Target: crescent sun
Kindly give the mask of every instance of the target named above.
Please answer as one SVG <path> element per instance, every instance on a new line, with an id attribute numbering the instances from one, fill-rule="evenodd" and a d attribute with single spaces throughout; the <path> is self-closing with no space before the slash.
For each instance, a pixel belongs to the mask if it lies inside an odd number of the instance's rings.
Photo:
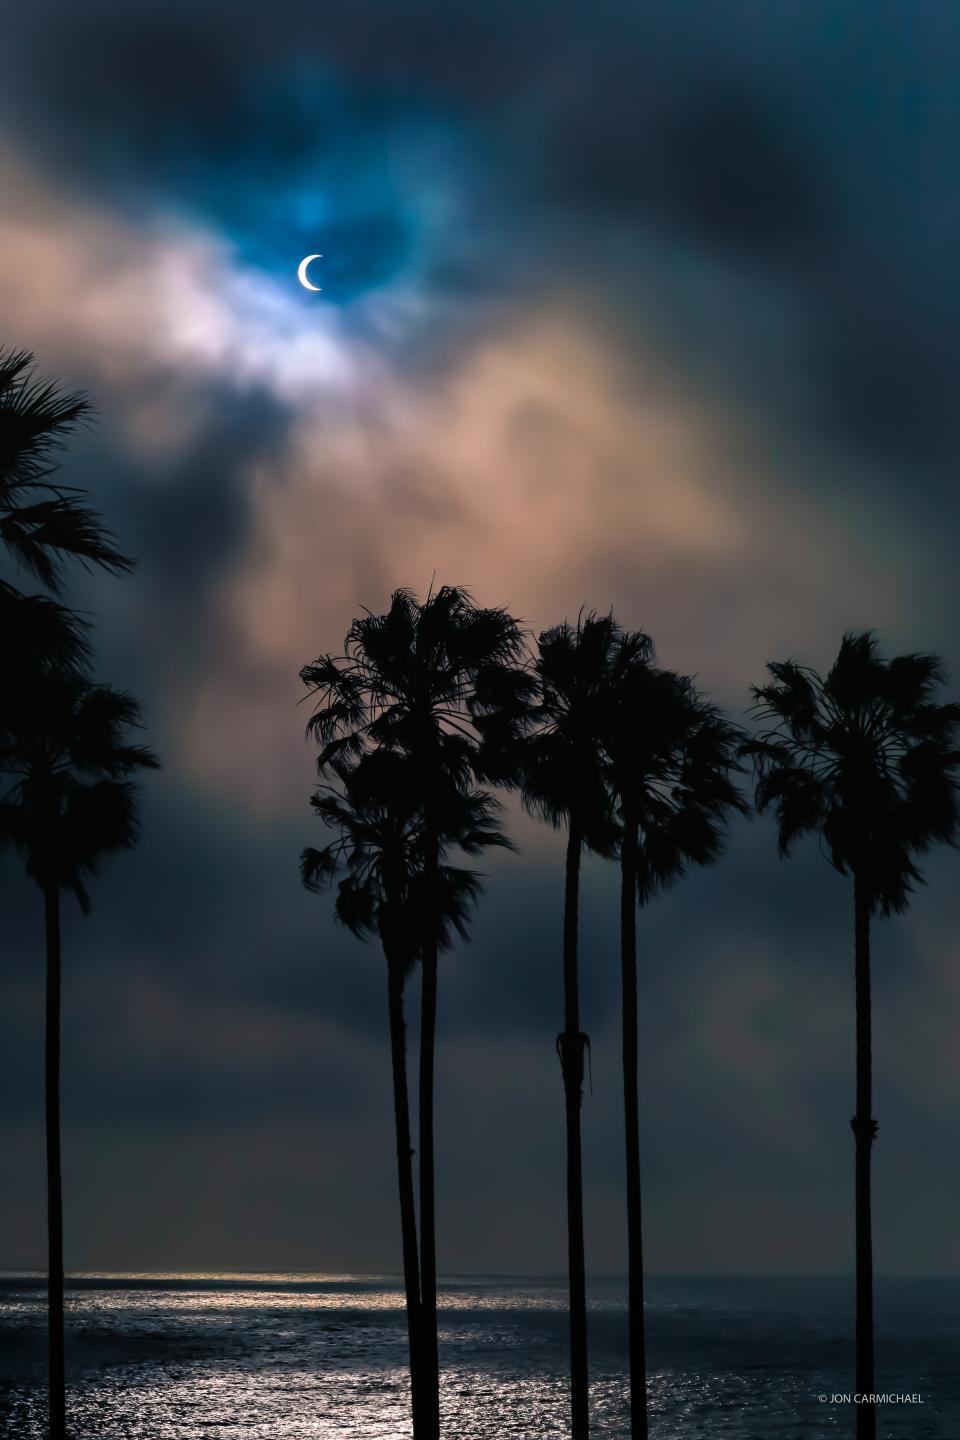
<path id="1" fill-rule="evenodd" d="M 307 256 L 300 262 L 297 272 L 298 280 L 303 287 L 311 291 L 318 292 L 323 288 L 312 284 L 307 275 L 309 265 L 315 260 L 322 258 L 321 254 L 312 254 Z"/>

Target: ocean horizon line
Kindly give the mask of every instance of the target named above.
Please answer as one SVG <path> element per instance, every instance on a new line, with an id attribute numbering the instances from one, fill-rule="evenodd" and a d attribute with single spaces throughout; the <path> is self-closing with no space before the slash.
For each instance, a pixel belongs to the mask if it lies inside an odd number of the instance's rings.
<path id="1" fill-rule="evenodd" d="M 307 1284 L 395 1283 L 402 1287 L 402 1272 L 389 1270 L 326 1270 L 215 1268 L 144 1268 L 115 1269 L 101 1268 L 79 1268 L 65 1272 L 65 1282 L 122 1281 L 262 1282 L 283 1281 Z M 647 1272 L 650 1281 L 794 1282 L 853 1281 L 853 1271 L 695 1271 L 663 1270 Z M 450 1285 L 466 1281 L 488 1284 L 503 1283 L 530 1283 L 564 1286 L 568 1278 L 562 1272 L 465 1270 L 440 1272 L 437 1283 Z M 917 1281 L 948 1282 L 960 1280 L 960 1272 L 891 1271 L 878 1273 L 875 1278 L 881 1281 Z M 0 1267 L 0 1284 L 11 1282 L 44 1281 L 48 1273 L 44 1267 Z M 588 1281 L 595 1284 L 627 1284 L 627 1272 L 596 1271 L 588 1273 Z"/>

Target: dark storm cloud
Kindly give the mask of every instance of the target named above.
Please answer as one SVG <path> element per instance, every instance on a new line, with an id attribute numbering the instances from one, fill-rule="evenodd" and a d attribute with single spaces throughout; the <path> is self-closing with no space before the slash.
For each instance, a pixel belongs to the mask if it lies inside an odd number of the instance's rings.
<path id="1" fill-rule="evenodd" d="M 350 1264 L 390 1255 L 388 1154 L 389 1096 L 382 957 L 329 926 L 326 901 L 299 892 L 293 861 L 296 828 L 286 822 L 243 834 L 234 817 L 154 797 L 140 854 L 117 862 L 98 889 L 94 917 L 67 921 L 66 1060 L 72 1207 L 78 1226 L 76 1264 L 143 1263 L 136 1246 L 149 1234 L 153 1263 L 209 1265 L 221 1253 L 209 1219 L 239 1185 L 245 1246 L 222 1264 Z M 848 1156 L 849 890 L 809 844 L 789 866 L 775 861 L 769 826 L 760 822 L 737 836 L 730 860 L 655 902 L 640 916 L 641 1020 L 652 1264 L 657 1268 L 719 1263 L 711 1234 L 723 1232 L 725 1265 L 786 1263 L 778 1226 L 789 1227 L 791 1264 L 812 1254 L 797 1237 L 827 1235 L 815 1262 L 827 1269 L 843 1260 L 833 1233 Z M 552 1042 L 562 1014 L 557 956 L 562 860 L 559 844 L 548 858 L 503 856 L 490 870 L 473 940 L 445 960 L 441 992 L 439 1122 L 445 1264 L 551 1268 L 561 1245 L 551 1178 L 560 1160 L 561 1093 Z M 902 1208 L 882 1210 L 886 1253 L 933 1256 L 952 1210 L 941 1172 L 922 1245 L 903 1227 L 913 1192 L 953 1123 L 948 1109 L 933 1109 L 943 1037 L 902 1052 L 894 1026 L 924 1023 L 909 935 L 945 905 L 949 876 L 940 864 L 911 924 L 878 926 L 875 945 L 878 1084 L 885 1126 L 911 1164 L 885 1179 Z M 584 1021 L 593 1039 L 591 1088 L 586 1101 L 593 1265 L 618 1265 L 619 1146 L 615 867 L 589 863 L 585 877 L 582 919 Z M 6 1003 L 13 1039 L 4 1047 L 0 1093 L 17 1163 L 27 1163 L 21 1128 L 37 1115 L 40 1095 L 39 909 L 5 871 L 10 898 L 25 909 L 15 942 L 21 964 Z M 142 1188 L 140 1222 L 124 1247 L 113 1248 L 96 1203 L 117 1184 Z M 513 1222 L 507 1229 L 477 1204 L 489 1174 L 509 1172 Z M 189 1198 L 191 1228 L 167 1243 L 163 1215 Z M 373 1211 L 351 1188 L 363 1178 L 383 1192 Z M 275 1187 L 262 1192 L 245 1171 L 270 1167 Z M 709 1220 L 692 1198 L 712 1194 Z M 199 1161 L 219 1154 L 214 1174 Z"/>
<path id="2" fill-rule="evenodd" d="M 264 19 L 258 7 L 241 5 L 137 10 L 102 3 L 59 11 L 54 45 L 50 44 L 51 11 L 21 12 L 14 20 L 16 66 L 4 82 L 5 102 L 15 121 L 29 116 L 28 143 L 40 143 L 67 183 L 105 184 L 117 194 L 211 212 L 261 264 L 320 231 L 333 255 L 350 253 L 356 273 L 330 277 L 343 295 L 401 265 L 416 236 L 403 232 L 401 195 L 353 208 L 335 171 L 345 153 L 356 168 L 378 162 L 405 127 L 431 123 L 457 127 L 488 175 L 490 210 L 509 210 L 509 235 L 492 248 L 485 265 L 450 279 L 496 292 L 526 250 L 531 268 L 555 265 L 544 239 L 569 219 L 608 228 L 648 228 L 664 251 L 687 245 L 784 287 L 805 315 L 808 376 L 819 393 L 819 422 L 881 462 L 902 461 L 931 470 L 956 460 L 957 432 L 949 378 L 960 360 L 960 291 L 950 259 L 960 242 L 950 159 L 960 132 L 949 57 L 959 47 L 956 17 L 943 8 L 765 4 L 620 6 L 308 5 L 284 0 Z M 658 283 L 655 256 L 619 268 L 604 265 L 604 237 L 597 233 L 563 262 L 591 274 L 591 252 L 620 292 Z M 315 216 L 299 220 L 291 196 L 319 179 L 332 182 L 342 213 L 326 232 Z M 715 342 L 735 357 L 738 325 Z M 437 278 L 444 273 L 443 243 L 430 258 Z"/>
<path id="3" fill-rule="evenodd" d="M 190 794 L 189 781 L 169 766 L 161 779 L 146 786 L 143 801 L 150 820 L 133 865 L 122 857 L 106 865 L 89 924 L 67 907 L 71 969 L 81 993 L 85 984 L 110 990 L 109 976 L 134 968 L 152 986 L 191 993 L 222 1029 L 229 1030 L 226 1013 L 233 1004 L 287 1016 L 323 1017 L 367 1035 L 380 1034 L 385 991 L 378 948 L 358 945 L 344 930 L 329 923 L 330 902 L 308 895 L 298 882 L 298 852 L 309 832 L 309 823 L 240 820 L 226 805 L 219 810 Z M 0 874 L 7 965 L 22 986 L 37 975 L 38 918 L 35 898 L 9 865 Z M 222 1001 L 226 1015 L 217 1021 L 217 1007 Z"/>
<path id="4" fill-rule="evenodd" d="M 285 1110 L 296 1069 L 258 1070 L 253 1043 L 260 1015 L 264 1030 L 324 1022 L 360 1048 L 384 1044 L 385 984 L 381 952 L 329 923 L 330 898 L 307 896 L 298 885 L 295 862 L 299 828 L 288 822 L 242 831 L 236 821 L 178 797 L 175 805 L 156 794 L 148 796 L 150 824 L 135 861 L 117 860 L 97 896 L 95 917 L 85 923 L 68 910 L 67 936 L 77 1045 L 85 1050 L 99 1023 L 104 1073 L 114 1076 L 110 1045 L 126 1040 L 110 1018 L 110 994 L 123 995 L 131 971 L 151 994 L 187 994 L 217 1043 L 228 1039 L 239 1015 L 250 1018 L 225 1066 L 222 1044 L 214 1044 L 215 1075 L 232 1120 L 275 1103 Z M 846 964 L 849 896 L 842 880 L 833 881 L 812 844 L 789 866 L 775 864 L 769 826 L 736 837 L 733 852 L 739 883 L 731 888 L 728 867 L 693 875 L 678 889 L 653 901 L 640 917 L 646 1014 L 658 1017 L 648 1036 L 652 1062 L 671 1034 L 682 1033 L 689 997 L 722 941 L 730 954 L 768 949 L 790 965 L 802 964 L 814 984 L 828 979 Z M 458 944 L 443 962 L 443 1036 L 449 1046 L 530 1039 L 548 1052 L 560 1023 L 562 993 L 556 961 L 561 928 L 562 852 L 558 844 L 550 857 L 508 857 L 484 866 L 485 899 L 473 919 L 471 944 Z M 582 908 L 584 959 L 582 986 L 585 1024 L 598 1034 L 614 1030 L 618 1013 L 617 949 L 618 877 L 616 867 L 587 860 Z M 149 1077 L 168 1068 L 163 1053 L 172 1018 L 163 1008 L 152 1021 L 148 1004 L 143 1033 L 155 1047 L 103 1108 L 114 1080 L 80 1078 L 83 1095 L 99 1097 L 87 1112 L 109 1118 L 117 1106 L 151 1124 L 168 1109 L 179 1111 L 198 1074 L 211 1069 L 199 1028 L 177 1061 L 185 1073 L 166 1077 L 166 1093 Z M 26 1015 L 38 999 L 39 908 L 6 873 L 4 887 L 8 959 Z M 416 1016 L 417 980 L 410 987 L 411 1016 Z M 36 1039 L 23 1040 L 23 1057 Z M 20 1061 L 8 1054 L 12 1074 Z"/>
<path id="5" fill-rule="evenodd" d="M 146 456 L 131 461 L 94 437 L 94 444 L 81 448 L 71 470 L 75 482 L 89 488 L 146 577 L 163 592 L 166 619 L 172 622 L 179 607 L 197 615 L 202 610 L 205 586 L 213 585 L 247 542 L 251 520 L 249 498 L 236 480 L 239 466 L 275 463 L 285 450 L 291 416 L 288 408 L 266 389 L 249 388 L 241 394 L 215 382 L 196 381 L 192 401 L 201 403 L 203 418 L 192 440 L 177 454 L 166 454 L 153 465 Z M 138 395 L 129 389 L 116 398 L 135 407 Z M 156 373 L 147 383 L 162 391 L 166 378 Z M 143 483 L 134 490 L 129 481 L 134 465 Z M 97 586 L 98 593 L 109 595 L 112 587 Z"/>

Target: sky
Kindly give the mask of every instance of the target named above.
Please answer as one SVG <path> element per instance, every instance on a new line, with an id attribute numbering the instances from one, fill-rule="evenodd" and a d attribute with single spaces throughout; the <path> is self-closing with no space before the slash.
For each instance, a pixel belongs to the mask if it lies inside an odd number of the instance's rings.
<path id="1" fill-rule="evenodd" d="M 70 445 L 63 476 L 86 488 L 139 566 L 132 579 L 74 576 L 69 598 L 95 616 L 99 675 L 138 694 L 164 769 L 143 784 L 143 844 L 103 869 L 90 918 L 65 915 L 64 1138 L 68 1269 L 399 1270 L 383 959 L 334 925 L 330 900 L 301 890 L 297 856 L 322 837 L 307 805 L 315 768 L 297 672 L 399 586 L 468 585 L 479 604 L 506 605 L 533 633 L 592 606 L 652 635 L 661 663 L 688 673 L 738 720 L 771 658 L 828 666 L 845 629 L 875 628 L 884 652 L 934 649 L 960 686 L 956 577 L 960 222 L 954 167 L 960 133 L 960 19 L 954 6 L 873 0 L 710 0 L 328 3 L 11 1 L 0 65 L 0 343 L 34 350 L 42 371 L 93 396 L 98 420 Z M 852 895 L 811 844 L 781 863 L 770 824 L 760 819 L 733 828 L 724 860 L 655 902 L 639 917 L 644 1194 L 647 1266 L 660 1272 L 829 1273 L 852 1268 L 853 1060 Z M 523 853 L 491 857 L 471 940 L 443 960 L 436 1106 L 441 1271 L 561 1273 L 564 1263 L 562 1086 L 553 1043 L 561 1022 L 562 839 L 510 807 L 509 826 Z M 880 1273 L 959 1273 L 957 859 L 935 855 L 909 915 L 875 927 L 875 1256 Z M 0 1019 L 0 1268 L 43 1267 L 42 903 L 8 858 L 0 870 L 4 998 Z M 584 1022 L 592 1037 L 592 1086 L 583 1103 L 588 1267 L 615 1274 L 625 1263 L 615 866 L 585 866 L 581 937 Z M 313 251 L 319 295 L 297 285 L 297 262 Z"/>

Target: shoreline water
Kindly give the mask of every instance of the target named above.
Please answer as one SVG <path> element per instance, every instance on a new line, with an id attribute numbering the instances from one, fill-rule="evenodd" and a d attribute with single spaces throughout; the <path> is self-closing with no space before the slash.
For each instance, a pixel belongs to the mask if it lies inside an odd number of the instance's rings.
<path id="1" fill-rule="evenodd" d="M 67 1288 L 67 1348 L 72 1432 L 80 1440 L 192 1440 L 199 1430 L 249 1440 L 268 1434 L 272 1440 L 401 1440 L 409 1434 L 403 1300 L 395 1275 L 209 1272 L 191 1274 L 78 1272 Z M 650 1277 L 647 1313 L 652 1413 L 660 1440 L 700 1433 L 749 1440 L 770 1434 L 821 1436 L 850 1429 L 850 1404 L 841 1398 L 853 1389 L 852 1292 L 850 1277 L 658 1277 Z M 565 1283 L 556 1277 L 446 1277 L 440 1288 L 444 1427 L 468 1440 L 564 1436 L 567 1428 L 567 1324 Z M 921 1394 L 922 1404 L 883 1406 L 879 1433 L 883 1440 L 955 1440 L 960 1431 L 960 1279 L 897 1277 L 877 1281 L 878 1385 L 883 1394 Z M 36 1440 L 44 1433 L 44 1276 L 5 1273 L 0 1284 L 0 1433 Z M 590 1331 L 592 1433 L 607 1440 L 626 1437 L 626 1290 L 622 1281 L 594 1279 L 591 1286 Z"/>

